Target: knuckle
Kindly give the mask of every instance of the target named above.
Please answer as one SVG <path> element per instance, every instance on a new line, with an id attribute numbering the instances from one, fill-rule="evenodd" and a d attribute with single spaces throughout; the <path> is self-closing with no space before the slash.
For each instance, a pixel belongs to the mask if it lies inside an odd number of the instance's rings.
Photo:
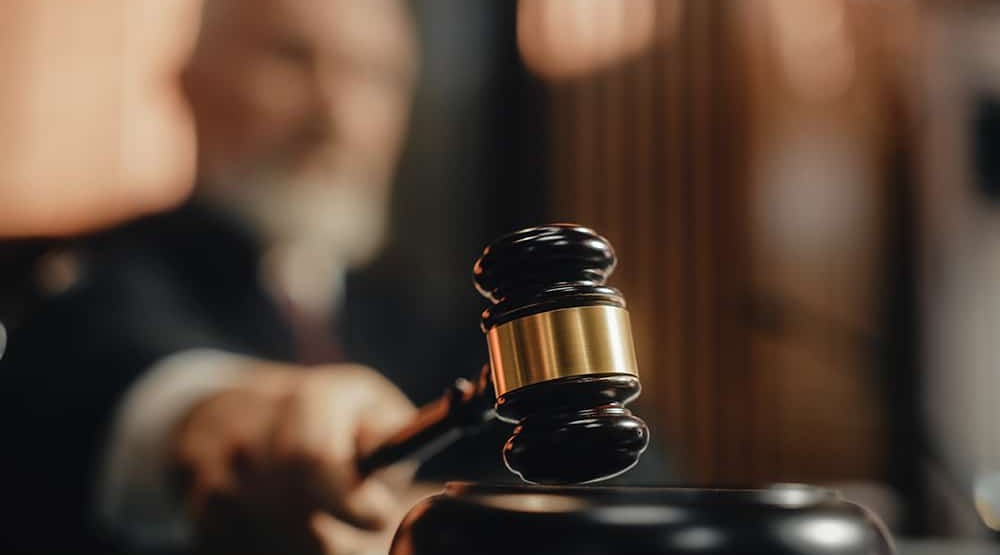
<path id="1" fill-rule="evenodd" d="M 299 445 L 287 448 L 283 454 L 283 457 L 287 465 L 300 471 L 311 473 L 318 472 L 331 465 L 332 462 L 329 454 L 323 450 L 311 445 Z"/>
<path id="2" fill-rule="evenodd" d="M 312 376 L 304 376 L 295 386 L 289 388 L 282 399 L 282 403 L 287 411 L 294 411 L 299 409 L 307 403 L 309 398 L 309 394 L 314 388 L 315 384 Z"/>
<path id="3" fill-rule="evenodd" d="M 380 380 L 381 375 L 371 367 L 356 363 L 340 363 L 326 367 L 326 372 L 322 373 L 329 379 L 348 379 L 352 381 L 369 382 Z"/>

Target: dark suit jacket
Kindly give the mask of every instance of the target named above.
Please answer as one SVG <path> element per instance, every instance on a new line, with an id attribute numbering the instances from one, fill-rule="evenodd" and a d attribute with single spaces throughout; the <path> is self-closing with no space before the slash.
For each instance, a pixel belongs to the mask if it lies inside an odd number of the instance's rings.
<path id="1" fill-rule="evenodd" d="M 81 268 L 79 279 L 70 289 L 45 301 L 9 335 L 9 350 L 1 363 L 0 431 L 5 447 L 0 468 L 4 495 L 0 526 L 0 552 L 107 552 L 114 545 L 91 521 L 95 465 L 102 451 L 105 432 L 120 396 L 145 369 L 169 354 L 204 346 L 280 361 L 296 360 L 290 330 L 257 279 L 258 251 L 250 234 L 236 223 L 193 203 L 170 213 L 150 217 L 112 231 L 81 240 L 72 246 Z M 419 405 L 437 396 L 457 376 L 475 377 L 487 356 L 476 313 L 464 327 L 441 321 L 421 297 L 419 285 L 408 280 L 406 265 L 383 261 L 347 279 L 346 301 L 338 325 L 348 358 L 380 369 Z M 429 479 L 476 479 L 514 481 L 501 464 L 498 453 L 510 426 L 498 422 L 477 437 L 460 442 L 423 466 L 422 476 Z M 647 465 L 657 477 L 662 467 L 654 460 Z"/>

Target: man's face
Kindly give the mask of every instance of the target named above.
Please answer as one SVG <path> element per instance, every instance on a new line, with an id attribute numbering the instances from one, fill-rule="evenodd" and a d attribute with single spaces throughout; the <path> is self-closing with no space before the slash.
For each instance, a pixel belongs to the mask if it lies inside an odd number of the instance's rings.
<path id="1" fill-rule="evenodd" d="M 270 241 L 296 241 L 318 235 L 353 243 L 369 241 L 365 235 L 380 234 L 389 185 L 405 131 L 415 70 L 414 40 L 405 8 L 396 0 L 208 0 L 200 40 L 183 82 L 194 112 L 198 136 L 199 174 L 203 193 L 249 216 Z M 363 244 L 343 248 L 367 250 Z"/>

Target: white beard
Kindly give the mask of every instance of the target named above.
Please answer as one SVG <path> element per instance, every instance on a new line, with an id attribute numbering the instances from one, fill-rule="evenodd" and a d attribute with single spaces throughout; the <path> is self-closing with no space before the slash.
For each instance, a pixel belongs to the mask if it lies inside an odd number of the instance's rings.
<path id="1" fill-rule="evenodd" d="M 202 195 L 213 204 L 234 214 L 252 227 L 262 242 L 264 253 L 261 263 L 261 277 L 267 285 L 296 305 L 298 309 L 318 314 L 329 314 L 339 301 L 344 273 L 348 270 L 366 264 L 379 253 L 388 231 L 387 203 L 381 193 L 385 187 L 368 187 L 354 183 L 337 183 L 337 177 L 282 178 L 268 172 L 237 183 L 225 183 L 226 187 L 211 188 Z"/>

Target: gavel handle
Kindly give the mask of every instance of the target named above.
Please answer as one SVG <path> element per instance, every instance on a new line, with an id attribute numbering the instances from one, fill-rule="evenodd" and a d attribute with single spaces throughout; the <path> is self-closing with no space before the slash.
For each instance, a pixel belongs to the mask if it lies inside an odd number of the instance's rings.
<path id="1" fill-rule="evenodd" d="M 361 458 L 357 466 L 362 476 L 405 459 L 423 461 L 463 436 L 476 430 L 495 417 L 489 368 L 486 364 L 476 384 L 461 377 L 438 399 L 421 408 L 411 424 L 389 438 L 371 453 Z"/>

